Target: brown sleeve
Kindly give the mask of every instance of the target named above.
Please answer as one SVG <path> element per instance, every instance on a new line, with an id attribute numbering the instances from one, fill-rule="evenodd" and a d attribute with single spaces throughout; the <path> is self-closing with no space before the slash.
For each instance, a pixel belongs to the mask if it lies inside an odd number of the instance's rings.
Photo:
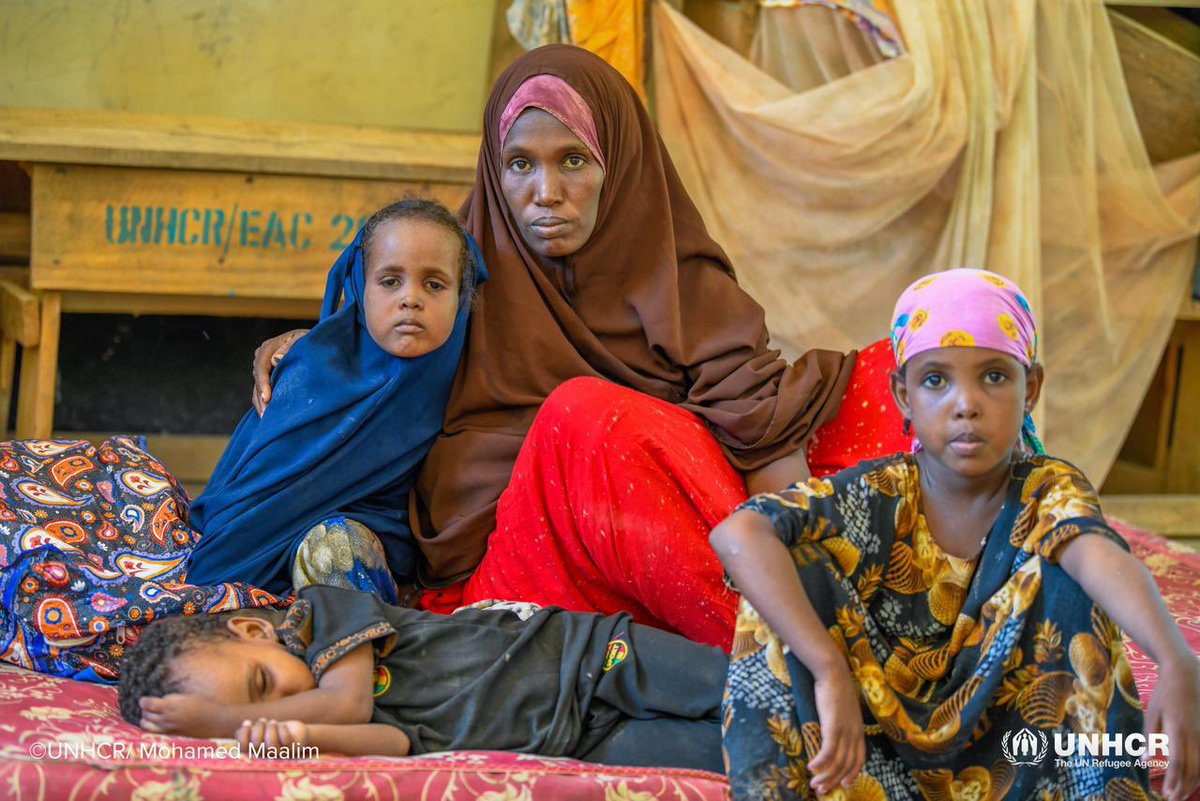
<path id="1" fill-rule="evenodd" d="M 849 383 L 857 354 L 811 349 L 790 365 L 769 347 L 764 312 L 728 272 L 710 263 L 693 263 L 680 268 L 681 363 L 688 372 L 689 384 L 687 399 L 681 405 L 706 420 L 730 461 L 741 472 L 757 469 L 799 449 L 814 430 L 835 415 Z"/>

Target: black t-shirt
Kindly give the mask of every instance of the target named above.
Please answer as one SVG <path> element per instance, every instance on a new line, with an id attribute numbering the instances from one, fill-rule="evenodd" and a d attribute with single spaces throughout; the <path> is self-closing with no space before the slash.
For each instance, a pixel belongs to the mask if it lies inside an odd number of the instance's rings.
<path id="1" fill-rule="evenodd" d="M 397 726 L 412 740 L 412 753 L 464 749 L 492 749 L 555 755 L 571 755 L 586 729 L 594 737 L 598 719 L 587 714 L 596 680 L 603 674 L 605 648 L 618 627 L 628 626 L 628 615 L 607 616 L 568 612 L 555 608 L 538 609 L 526 620 L 505 609 L 467 609 L 448 616 L 385 604 L 374 595 L 325 586 L 311 586 L 299 591 L 300 598 L 279 630 L 287 648 L 306 659 L 318 680 L 331 664 L 364 642 L 372 641 L 376 656 L 374 721 Z M 605 729 L 616 723 L 605 715 Z"/>

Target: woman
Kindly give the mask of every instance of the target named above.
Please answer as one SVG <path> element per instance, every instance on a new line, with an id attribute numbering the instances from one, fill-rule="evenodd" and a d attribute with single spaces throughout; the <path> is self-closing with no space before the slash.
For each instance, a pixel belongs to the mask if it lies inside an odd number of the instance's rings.
<path id="1" fill-rule="evenodd" d="M 601 59 L 575 46 L 553 45 L 528 52 L 500 76 L 487 103 L 476 185 L 462 212 L 493 277 L 482 293 L 446 414 L 444 430 L 422 469 L 410 516 L 428 566 L 419 576 L 425 607 L 438 611 L 493 597 L 604 612 L 630 611 L 638 621 L 678 631 L 692 639 L 729 648 L 737 603 L 707 542 L 708 531 L 752 491 L 774 490 L 808 476 L 802 446 L 815 428 L 833 417 L 851 379 L 855 355 L 813 350 L 790 366 L 769 348 L 762 308 L 738 287 L 726 255 L 710 238 L 633 88 Z M 300 331 L 265 342 L 255 357 L 256 405 L 270 401 L 269 370 Z M 903 442 L 897 423 L 879 443 L 883 453 Z"/>

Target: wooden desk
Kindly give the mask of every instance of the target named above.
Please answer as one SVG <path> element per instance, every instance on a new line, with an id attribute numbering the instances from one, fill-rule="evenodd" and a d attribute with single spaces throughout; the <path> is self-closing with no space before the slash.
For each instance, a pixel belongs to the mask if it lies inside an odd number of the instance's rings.
<path id="1" fill-rule="evenodd" d="M 23 353 L 16 436 L 24 438 L 48 437 L 52 432 L 60 316 L 70 312 L 285 317 L 313 320 L 317 313 L 327 270 L 367 216 L 379 207 L 410 194 L 436 198 L 456 210 L 473 184 L 479 137 L 373 128 L 287 124 L 207 118 L 34 109 L 0 109 L 0 160 L 20 161 L 32 175 L 30 283 L 41 299 L 39 344 Z"/>

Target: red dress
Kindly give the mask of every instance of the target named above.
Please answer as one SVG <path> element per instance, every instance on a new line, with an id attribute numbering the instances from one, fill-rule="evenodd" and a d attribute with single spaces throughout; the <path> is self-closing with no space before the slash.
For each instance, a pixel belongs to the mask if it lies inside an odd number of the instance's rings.
<path id="1" fill-rule="evenodd" d="M 485 599 L 517 600 L 608 614 L 627 610 L 638 622 L 681 633 L 693 640 L 729 649 L 739 597 L 725 585 L 723 569 L 708 542 L 709 532 L 747 497 L 743 477 L 729 465 L 713 435 L 697 417 L 677 406 L 593 377 L 567 380 L 547 398 L 531 426 L 497 510 L 497 528 L 489 537 L 487 554 L 469 579 L 448 589 L 425 592 L 423 606 L 439 613 Z M 808 449 L 808 459 L 815 475 L 824 475 L 866 459 L 909 448 L 910 443 L 886 385 L 894 363 L 887 341 L 863 350 L 837 417 L 821 428 Z"/>

